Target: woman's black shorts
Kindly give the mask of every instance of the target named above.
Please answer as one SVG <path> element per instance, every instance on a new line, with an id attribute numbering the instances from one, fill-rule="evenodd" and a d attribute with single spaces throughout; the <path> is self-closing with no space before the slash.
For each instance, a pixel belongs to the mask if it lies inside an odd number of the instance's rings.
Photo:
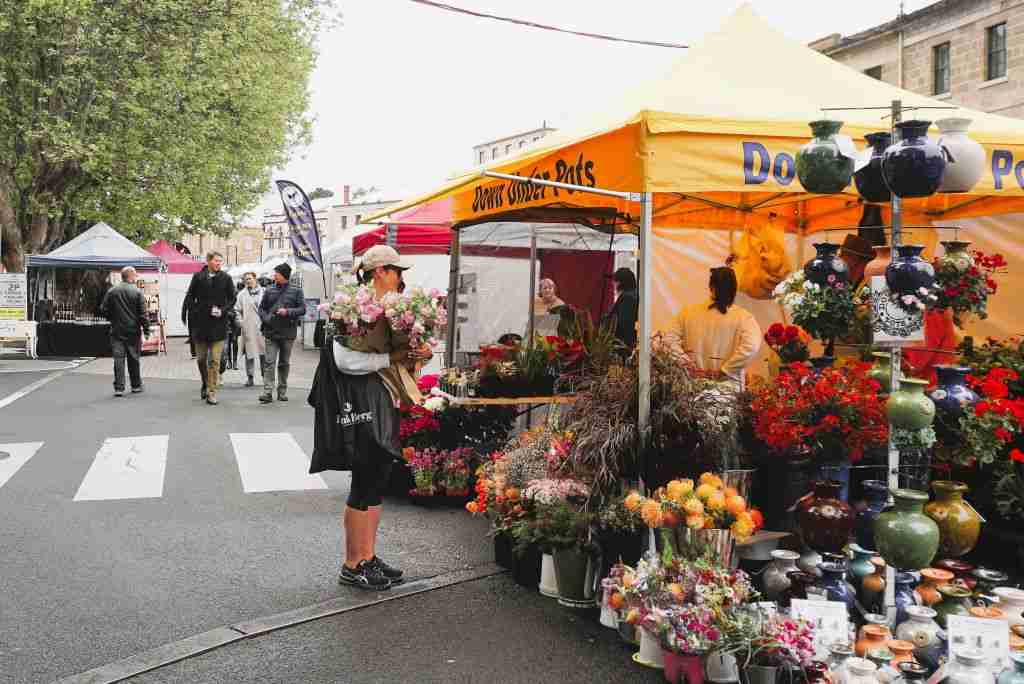
<path id="1" fill-rule="evenodd" d="M 381 506 L 383 494 L 387 486 L 394 461 L 392 455 L 381 449 L 376 449 L 376 453 L 368 457 L 361 463 L 354 465 L 352 472 L 351 486 L 347 504 L 351 508 L 365 512 L 369 506 Z"/>

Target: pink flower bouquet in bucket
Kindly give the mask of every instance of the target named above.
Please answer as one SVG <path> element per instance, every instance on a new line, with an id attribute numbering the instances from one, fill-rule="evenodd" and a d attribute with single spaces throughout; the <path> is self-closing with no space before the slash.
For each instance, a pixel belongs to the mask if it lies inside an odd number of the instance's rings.
<path id="1" fill-rule="evenodd" d="M 419 288 L 413 288 L 401 294 L 394 293 L 386 295 L 382 301 L 385 315 L 395 334 L 407 336 L 411 347 L 416 348 L 426 344 L 432 347 L 437 346 L 440 332 L 447 322 L 447 311 L 445 306 L 443 293 L 436 289 L 426 290 Z"/>

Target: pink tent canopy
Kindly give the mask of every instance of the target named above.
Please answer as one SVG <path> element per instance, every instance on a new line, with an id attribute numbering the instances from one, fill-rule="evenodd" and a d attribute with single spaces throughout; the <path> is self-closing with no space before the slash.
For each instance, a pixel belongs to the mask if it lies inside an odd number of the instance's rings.
<path id="1" fill-rule="evenodd" d="M 167 266 L 167 272 L 172 273 L 184 274 L 193 273 L 200 271 L 204 264 L 200 261 L 196 261 L 182 254 L 175 249 L 173 245 L 164 240 L 160 240 L 147 247 L 147 251 L 162 258 Z"/>

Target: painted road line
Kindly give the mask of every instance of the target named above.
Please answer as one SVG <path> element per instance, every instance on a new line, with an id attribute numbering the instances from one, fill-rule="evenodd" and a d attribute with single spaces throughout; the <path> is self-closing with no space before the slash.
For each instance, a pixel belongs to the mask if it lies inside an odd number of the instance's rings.
<path id="1" fill-rule="evenodd" d="M 283 491 L 327 489 L 327 485 L 319 475 L 308 474 L 310 461 L 290 433 L 231 433 L 230 437 L 238 465 L 244 492 L 249 493 Z"/>
<path id="2" fill-rule="evenodd" d="M 44 442 L 0 444 L 0 488 L 43 446 Z"/>
<path id="3" fill-rule="evenodd" d="M 1 399 L 0 400 L 0 409 L 9 405 L 58 378 L 65 374 L 68 371 L 59 371 L 43 378 Z"/>
<path id="4" fill-rule="evenodd" d="M 124 499 L 157 498 L 162 497 L 168 447 L 169 435 L 108 438 L 102 445 L 75 496 L 73 501 L 119 500 Z"/>

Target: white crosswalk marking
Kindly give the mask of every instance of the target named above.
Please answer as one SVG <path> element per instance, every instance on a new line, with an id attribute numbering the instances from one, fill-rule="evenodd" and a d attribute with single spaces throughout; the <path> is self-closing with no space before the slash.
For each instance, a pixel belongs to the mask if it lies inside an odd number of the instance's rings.
<path id="1" fill-rule="evenodd" d="M 232 433 L 230 437 L 238 465 L 245 493 L 327 489 L 327 485 L 319 475 L 308 474 L 310 460 L 290 433 Z"/>
<path id="2" fill-rule="evenodd" d="M 44 442 L 0 444 L 0 454 L 7 454 L 0 459 L 0 488 L 43 446 Z"/>
<path id="3" fill-rule="evenodd" d="M 162 496 L 169 439 L 169 435 L 156 435 L 107 439 L 101 447 L 74 497 L 74 501 L 88 501 L 145 498 L 158 498 Z"/>

